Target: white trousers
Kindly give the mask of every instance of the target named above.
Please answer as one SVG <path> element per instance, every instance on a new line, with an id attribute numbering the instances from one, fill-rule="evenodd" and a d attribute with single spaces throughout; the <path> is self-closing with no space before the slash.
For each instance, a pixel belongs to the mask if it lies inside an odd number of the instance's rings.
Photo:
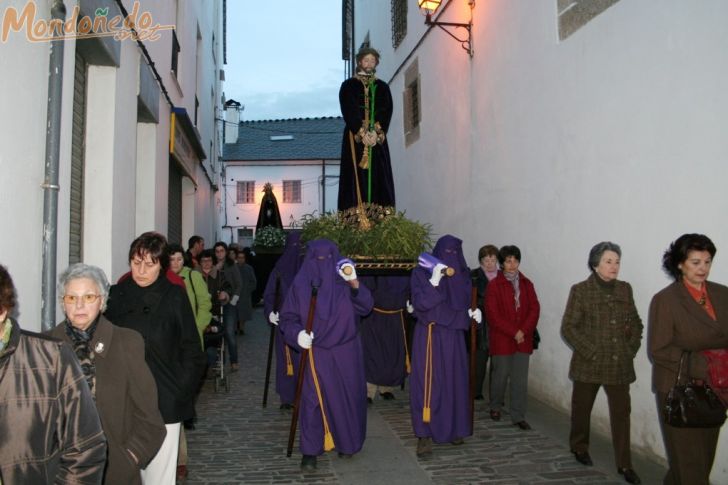
<path id="1" fill-rule="evenodd" d="M 147 485 L 175 485 L 176 481 L 176 471 L 181 423 L 165 424 L 167 433 L 163 443 L 157 454 L 147 467 L 141 471 L 142 482 Z"/>

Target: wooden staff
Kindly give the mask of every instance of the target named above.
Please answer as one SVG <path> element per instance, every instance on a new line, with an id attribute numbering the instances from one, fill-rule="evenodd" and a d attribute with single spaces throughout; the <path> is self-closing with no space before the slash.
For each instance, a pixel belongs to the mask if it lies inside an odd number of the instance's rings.
<path id="1" fill-rule="evenodd" d="M 309 349 L 302 349 L 301 357 L 297 379 L 296 390 L 290 430 L 289 435 L 287 451 L 287 457 L 291 457 L 295 438 L 298 417 L 306 365 L 308 357 Z M 312 332 L 313 322 L 315 311 L 318 290 L 318 286 L 312 286 L 312 291 L 305 331 L 310 335 Z"/>
<path id="2" fill-rule="evenodd" d="M 476 350 L 477 328 L 477 323 L 475 319 L 471 317 L 470 328 L 470 358 L 469 381 L 470 419 L 471 417 L 471 432 L 474 432 L 474 403 L 475 391 L 476 369 Z M 471 310 L 475 311 L 477 308 L 477 288 L 476 284 L 473 284 L 471 292 Z"/>
<path id="3" fill-rule="evenodd" d="M 270 327 L 270 332 L 268 348 L 267 362 L 262 407 L 266 409 L 270 380 L 273 348 L 275 339 L 276 325 L 269 323 Z M 277 272 L 276 277 L 273 312 L 278 312 L 280 305 L 280 274 Z"/>

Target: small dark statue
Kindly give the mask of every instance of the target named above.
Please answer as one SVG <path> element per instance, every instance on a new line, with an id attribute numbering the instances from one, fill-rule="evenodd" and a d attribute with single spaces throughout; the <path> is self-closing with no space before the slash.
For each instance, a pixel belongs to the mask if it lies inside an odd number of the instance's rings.
<path id="1" fill-rule="evenodd" d="M 273 189 L 271 183 L 266 183 L 264 187 L 264 195 L 261 202 L 259 214 L 256 226 L 256 231 L 266 226 L 272 226 L 282 229 L 282 225 L 281 218 L 276 198 L 273 193 Z"/>

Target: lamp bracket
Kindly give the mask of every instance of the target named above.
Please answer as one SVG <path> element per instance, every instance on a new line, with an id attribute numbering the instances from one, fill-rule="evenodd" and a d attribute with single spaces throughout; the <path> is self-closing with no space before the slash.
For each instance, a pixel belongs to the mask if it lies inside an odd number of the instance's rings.
<path id="1" fill-rule="evenodd" d="M 428 13 L 425 20 L 425 24 L 431 26 L 438 26 L 452 38 L 461 43 L 461 47 L 466 51 L 471 58 L 473 57 L 472 42 L 472 35 L 471 31 L 472 27 L 472 21 L 467 23 L 441 22 L 432 20 L 431 15 Z M 461 28 L 467 30 L 467 38 L 465 39 L 460 38 L 445 27 Z"/>

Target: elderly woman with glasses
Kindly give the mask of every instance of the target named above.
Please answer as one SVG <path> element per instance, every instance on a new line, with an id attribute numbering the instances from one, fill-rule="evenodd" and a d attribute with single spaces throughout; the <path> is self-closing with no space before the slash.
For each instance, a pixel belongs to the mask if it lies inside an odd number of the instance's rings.
<path id="1" fill-rule="evenodd" d="M 153 459 L 164 439 L 166 432 L 162 418 L 156 404 L 157 388 L 151 373 L 144 359 L 144 343 L 142 337 L 135 331 L 112 325 L 101 313 L 105 309 L 108 298 L 109 284 L 102 270 L 94 266 L 78 263 L 69 267 L 59 276 L 58 291 L 66 317 L 64 321 L 50 331 L 50 335 L 68 343 L 74 351 L 95 401 L 108 444 L 108 455 L 104 478 L 105 483 L 142 484 L 140 471 Z"/>

